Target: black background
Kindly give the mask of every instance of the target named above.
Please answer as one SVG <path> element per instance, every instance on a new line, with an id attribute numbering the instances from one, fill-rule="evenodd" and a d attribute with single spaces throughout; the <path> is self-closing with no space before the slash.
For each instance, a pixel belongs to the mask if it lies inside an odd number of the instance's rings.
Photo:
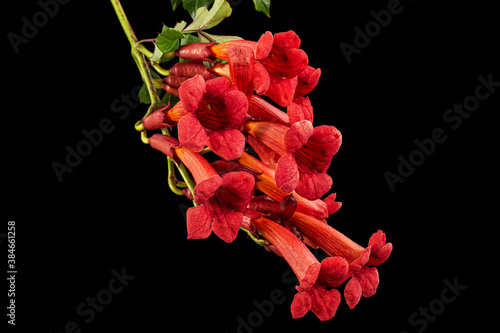
<path id="1" fill-rule="evenodd" d="M 239 317 L 246 320 L 257 310 L 253 302 L 268 300 L 272 291 L 280 290 L 286 300 L 253 328 L 253 332 L 298 331 L 336 331 L 437 332 L 457 330 L 469 323 L 486 328 L 495 291 L 494 248 L 498 218 L 494 208 L 497 203 L 496 169 L 496 122 L 500 87 L 454 130 L 442 119 L 445 111 L 474 93 L 480 75 L 500 81 L 498 41 L 499 19 L 489 2 L 463 2 L 401 1 L 402 10 L 348 64 L 339 46 L 342 41 L 352 45 L 356 26 L 362 28 L 373 19 L 369 11 L 386 9 L 388 1 L 360 1 L 310 2 L 271 1 L 271 19 L 254 11 L 251 0 L 234 1 L 233 15 L 210 32 L 257 40 L 262 33 L 293 30 L 300 36 L 311 66 L 323 69 L 320 84 L 310 95 L 315 111 L 315 125 L 334 125 L 343 133 L 343 144 L 329 171 L 343 207 L 328 222 L 361 245 L 366 245 L 371 234 L 381 228 L 394 245 L 393 255 L 379 269 L 381 281 L 376 296 L 363 299 L 353 311 L 343 301 L 334 319 L 322 324 L 312 313 L 293 321 L 289 307 L 294 294 L 291 283 L 282 277 L 289 270 L 286 262 L 260 248 L 242 234 L 230 245 L 213 236 L 205 240 L 187 240 L 182 211 L 189 202 L 168 191 L 166 158 L 142 143 L 133 125 L 146 112 L 147 106 L 130 104 L 128 116 L 113 112 L 113 105 L 124 106 L 123 98 L 141 84 L 127 41 L 109 1 L 92 2 L 72 1 L 62 6 L 16 54 L 7 37 L 9 31 L 20 35 L 24 16 L 30 20 L 41 8 L 36 1 L 9 3 L 4 11 L 3 56 L 4 75 L 2 116 L 3 222 L 0 232 L 6 233 L 7 221 L 16 220 L 17 233 L 16 330 L 61 333 L 68 322 L 74 321 L 83 332 L 160 331 L 176 330 L 236 333 Z M 155 37 L 163 24 L 171 25 L 188 17 L 180 8 L 173 14 L 169 1 L 123 1 L 123 6 L 139 39 Z M 387 171 L 398 173 L 399 154 L 406 158 L 417 148 L 413 140 L 429 139 L 434 128 L 442 128 L 448 138 L 392 192 L 383 175 Z M 81 131 L 95 129 L 107 117 L 114 128 L 60 183 L 51 165 L 55 161 L 64 163 L 67 145 L 74 149 L 85 138 Z M 108 286 L 113 270 L 122 271 L 136 277 L 89 323 L 75 311 L 79 304 Z M 468 287 L 428 325 L 411 325 L 408 317 L 441 297 L 445 279 Z M 2 308 L 6 307 L 8 286 L 3 283 Z M 6 261 L 7 253 L 4 239 L 1 246 Z M 2 325 L 8 318 L 2 313 Z"/>

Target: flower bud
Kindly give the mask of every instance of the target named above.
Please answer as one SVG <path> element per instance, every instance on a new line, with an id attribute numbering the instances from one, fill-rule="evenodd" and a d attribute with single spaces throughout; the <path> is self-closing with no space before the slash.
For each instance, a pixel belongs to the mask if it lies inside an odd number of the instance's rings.
<path id="1" fill-rule="evenodd" d="M 179 58 L 193 60 L 209 61 L 213 62 L 213 60 L 209 58 L 211 54 L 210 47 L 216 43 L 214 42 L 210 43 L 206 43 L 198 42 L 200 43 L 195 43 L 184 45 L 175 51 L 175 55 L 179 57 Z"/>

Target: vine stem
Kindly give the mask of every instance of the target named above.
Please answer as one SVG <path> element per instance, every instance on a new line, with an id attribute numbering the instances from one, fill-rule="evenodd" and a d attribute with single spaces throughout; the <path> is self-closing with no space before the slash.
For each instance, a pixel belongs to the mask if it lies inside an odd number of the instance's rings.
<path id="1" fill-rule="evenodd" d="M 145 83 L 152 103 L 145 116 L 155 111 L 160 108 L 166 106 L 161 100 L 155 88 L 154 82 L 142 49 L 142 53 L 138 48 L 138 44 L 141 49 L 145 47 L 141 44 L 140 44 L 130 24 L 119 0 L 110 0 L 121 25 L 131 46 L 131 54 L 139 70 L 142 79 Z"/>
<path id="2" fill-rule="evenodd" d="M 119 0 L 110 0 L 121 25 L 131 46 L 131 54 L 139 70 L 142 79 L 145 83 L 151 100 L 151 105 L 148 110 L 143 119 L 151 113 L 167 105 L 163 102 L 162 102 L 156 90 L 155 84 L 145 57 L 146 54 L 149 57 L 153 54 L 148 50 L 142 44 L 137 38 L 129 22 L 122 6 Z M 172 191 L 177 194 L 183 194 L 181 190 L 176 187 L 176 182 L 174 182 L 175 174 L 172 172 L 175 164 L 171 159 L 167 157 L 168 161 L 169 177 L 169 185 Z M 194 193 L 194 184 L 188 172 L 182 163 L 177 167 L 183 179 L 186 186 Z M 148 143 L 147 132 L 142 125 L 142 122 L 137 122 L 135 125 L 136 130 L 141 130 L 141 138 L 144 143 Z M 166 128 L 162 130 L 163 135 L 170 135 Z M 196 204 L 193 199 L 193 203 L 196 207 Z M 173 56 L 175 54 L 168 54 Z"/>

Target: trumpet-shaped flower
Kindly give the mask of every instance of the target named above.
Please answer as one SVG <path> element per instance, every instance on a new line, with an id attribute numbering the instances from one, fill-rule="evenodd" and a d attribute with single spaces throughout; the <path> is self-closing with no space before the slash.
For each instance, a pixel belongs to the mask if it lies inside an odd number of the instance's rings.
<path id="1" fill-rule="evenodd" d="M 180 146 L 179 141 L 174 138 L 159 134 L 155 134 L 149 138 L 150 145 L 175 160 L 184 163 L 191 173 L 196 183 L 193 195 L 194 200 L 198 205 L 187 210 L 187 222 L 188 238 L 197 239 L 207 238 L 213 231 L 218 237 L 227 242 L 232 242 L 236 237 L 243 220 L 243 214 L 254 193 L 255 181 L 253 175 L 246 172 L 230 172 L 220 176 L 203 156 Z"/>
<path id="2" fill-rule="evenodd" d="M 255 64 L 250 70 L 254 72 L 255 78 L 252 83 L 257 83 L 255 87 L 258 94 L 264 94 L 281 106 L 289 106 L 292 102 L 298 83 L 298 75 L 308 67 L 308 58 L 306 53 L 300 49 L 301 40 L 292 30 L 287 32 L 278 33 L 273 36 L 269 31 L 263 34 L 258 42 L 246 41 L 231 41 L 217 45 L 211 45 L 210 48 L 213 57 L 226 60 L 231 64 L 231 50 L 237 47 L 243 47 L 250 48 L 254 53 Z"/>
<path id="3" fill-rule="evenodd" d="M 183 147 L 196 152 L 200 151 L 207 145 L 214 153 L 227 160 L 237 159 L 243 151 L 245 144 L 245 138 L 238 128 L 247 113 L 248 103 L 246 96 L 233 85 L 230 80 L 223 77 L 205 81 L 201 75 L 196 76 L 182 83 L 179 89 L 180 101 L 165 115 L 169 122 L 178 122 L 178 137 Z"/>
<path id="4" fill-rule="evenodd" d="M 252 221 L 258 231 L 268 240 L 273 244 L 282 257 L 286 260 L 297 277 L 299 281 L 298 292 L 295 296 L 291 306 L 291 311 L 294 318 L 298 318 L 302 317 L 310 310 L 322 321 L 331 319 L 335 314 L 341 300 L 340 294 L 335 288 L 331 289 L 326 287 L 335 287 L 343 283 L 348 275 L 348 264 L 346 260 L 340 257 L 330 258 L 325 259 L 320 263 L 315 257 L 307 248 L 294 234 L 284 227 L 270 220 L 261 217 Z"/>
<path id="5" fill-rule="evenodd" d="M 275 177 L 277 186 L 287 193 L 294 191 L 306 198 L 312 200 L 320 198 L 331 188 L 332 178 L 326 173 L 333 157 L 341 145 L 341 134 L 335 127 L 323 125 L 314 128 L 310 121 L 305 120 L 294 123 L 290 128 L 283 125 L 263 121 L 259 122 L 246 122 L 245 131 L 260 141 L 280 156 L 277 164 Z"/>
<path id="6" fill-rule="evenodd" d="M 311 240 L 330 256 L 339 256 L 345 258 L 349 263 L 349 269 L 351 277 L 344 291 L 344 296 L 348 305 L 352 309 L 357 305 L 361 297 L 369 297 L 375 294 L 379 283 L 379 278 L 377 268 L 369 266 L 379 265 L 387 260 L 392 250 L 392 243 L 387 244 L 385 234 L 380 230 L 371 237 L 367 248 L 362 247 L 335 229 L 324 222 L 299 212 L 296 212 L 291 218 L 286 221 L 287 225 L 296 227 L 300 233 Z"/>

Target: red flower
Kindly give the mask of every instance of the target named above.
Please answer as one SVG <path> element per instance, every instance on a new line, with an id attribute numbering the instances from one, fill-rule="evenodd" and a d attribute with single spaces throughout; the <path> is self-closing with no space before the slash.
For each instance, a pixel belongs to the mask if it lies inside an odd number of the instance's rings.
<path id="1" fill-rule="evenodd" d="M 179 89 L 180 101 L 168 113 L 180 115 L 177 119 L 170 117 L 172 121 L 178 120 L 178 136 L 182 146 L 193 151 L 200 152 L 207 144 L 214 153 L 227 160 L 236 159 L 241 155 L 245 145 L 245 139 L 242 133 L 237 129 L 247 113 L 248 103 L 246 96 L 240 91 L 227 78 L 218 78 L 206 81 L 199 75 L 184 82 Z"/>
<path id="2" fill-rule="evenodd" d="M 289 128 L 280 124 L 265 122 L 247 122 L 244 130 L 281 156 L 277 164 L 275 177 L 277 186 L 287 193 L 295 191 L 300 195 L 308 199 L 313 200 L 320 198 L 331 188 L 332 180 L 326 173 L 333 157 L 340 147 L 341 141 L 341 133 L 334 127 L 325 125 L 314 128 L 309 121 L 305 120 L 295 123 Z"/>
<path id="3" fill-rule="evenodd" d="M 161 108 L 150 114 L 143 119 L 143 127 L 149 130 L 153 130 L 161 128 L 170 127 L 176 124 L 171 122 L 170 122 L 168 117 L 166 115 L 167 113 L 170 109 L 170 103 L 168 106 Z"/>
<path id="4" fill-rule="evenodd" d="M 303 50 L 299 49 L 301 42 L 298 36 L 292 31 L 275 34 L 272 48 L 268 56 L 261 62 L 269 73 L 270 79 L 270 84 L 269 88 L 266 92 L 266 96 L 270 97 L 273 101 L 282 106 L 288 106 L 291 104 L 296 87 L 298 82 L 297 75 L 303 71 L 307 66 L 308 62 L 308 58 L 306 54 Z"/>
<path id="5" fill-rule="evenodd" d="M 277 202 L 282 202 L 282 200 L 290 194 L 277 187 L 275 179 L 274 180 L 275 171 L 261 161 L 244 152 L 238 161 L 239 163 L 256 171 L 256 188 Z M 320 220 L 324 219 L 335 212 L 340 208 L 341 203 L 335 201 L 336 195 L 332 194 L 325 199 L 324 201 L 320 199 L 314 200 L 309 200 L 294 192 L 292 193 L 297 202 L 297 211 L 307 215 L 310 215 Z"/>
<path id="6" fill-rule="evenodd" d="M 298 76 L 298 84 L 294 96 L 295 98 L 304 96 L 313 90 L 317 85 L 321 75 L 321 69 L 316 69 L 308 65 Z"/>
<path id="7" fill-rule="evenodd" d="M 327 287 L 335 287 L 344 282 L 348 273 L 348 263 L 342 257 L 328 258 L 320 263 L 301 241 L 291 232 L 285 228 L 274 222 L 265 218 L 259 218 L 252 221 L 257 230 L 270 242 L 287 262 L 296 275 L 300 284 L 297 288 L 298 292 L 295 296 L 291 306 L 292 315 L 295 318 L 303 317 L 310 309 L 321 321 L 330 320 L 335 314 L 341 300 L 340 293 L 335 289 L 327 289 Z"/>
<path id="8" fill-rule="evenodd" d="M 321 70 L 309 66 L 298 75 L 298 84 L 291 105 L 286 109 L 290 120 L 290 124 L 303 120 L 308 120 L 312 123 L 314 118 L 313 109 L 309 98 L 304 96 L 313 90 L 316 86 L 321 75 Z"/>
<path id="9" fill-rule="evenodd" d="M 193 195 L 195 201 L 198 206 L 189 208 L 187 212 L 187 222 L 188 238 L 195 239 L 207 238 L 213 231 L 218 237 L 227 242 L 231 242 L 235 239 L 243 221 L 243 213 L 251 199 L 253 195 L 255 183 L 254 177 L 250 174 L 245 172 L 230 172 L 220 177 L 214 169 L 203 156 L 180 146 L 179 141 L 174 138 L 159 134 L 155 134 L 148 139 L 151 146 L 177 161 L 184 163 L 191 173 L 196 183 Z"/>
<path id="10" fill-rule="evenodd" d="M 258 94 L 264 94 L 281 106 L 289 106 L 292 102 L 298 82 L 298 75 L 308 66 L 308 59 L 307 55 L 303 50 L 299 49 L 301 42 L 298 36 L 292 31 L 278 33 L 273 36 L 269 31 L 263 34 L 258 42 L 244 41 L 231 41 L 217 45 L 209 46 L 213 57 L 229 61 L 230 67 L 232 62 L 231 55 L 231 50 L 236 47 L 245 48 L 249 48 L 253 51 L 255 61 L 254 68 L 247 68 L 253 72 L 253 83 Z"/>
<path id="11" fill-rule="evenodd" d="M 351 240 L 347 237 L 324 222 L 299 212 L 296 212 L 291 218 L 286 221 L 286 224 L 297 228 L 300 233 L 311 240 L 330 256 L 339 256 L 345 258 L 349 263 L 349 269 L 351 277 L 344 291 L 344 295 L 347 303 L 351 309 L 355 307 L 362 296 L 369 297 L 375 294 L 379 282 L 379 278 L 377 268 L 368 266 L 378 265 L 386 261 L 392 251 L 392 243 L 386 244 L 385 234 L 380 230 L 370 238 L 369 245 L 366 249 Z"/>

